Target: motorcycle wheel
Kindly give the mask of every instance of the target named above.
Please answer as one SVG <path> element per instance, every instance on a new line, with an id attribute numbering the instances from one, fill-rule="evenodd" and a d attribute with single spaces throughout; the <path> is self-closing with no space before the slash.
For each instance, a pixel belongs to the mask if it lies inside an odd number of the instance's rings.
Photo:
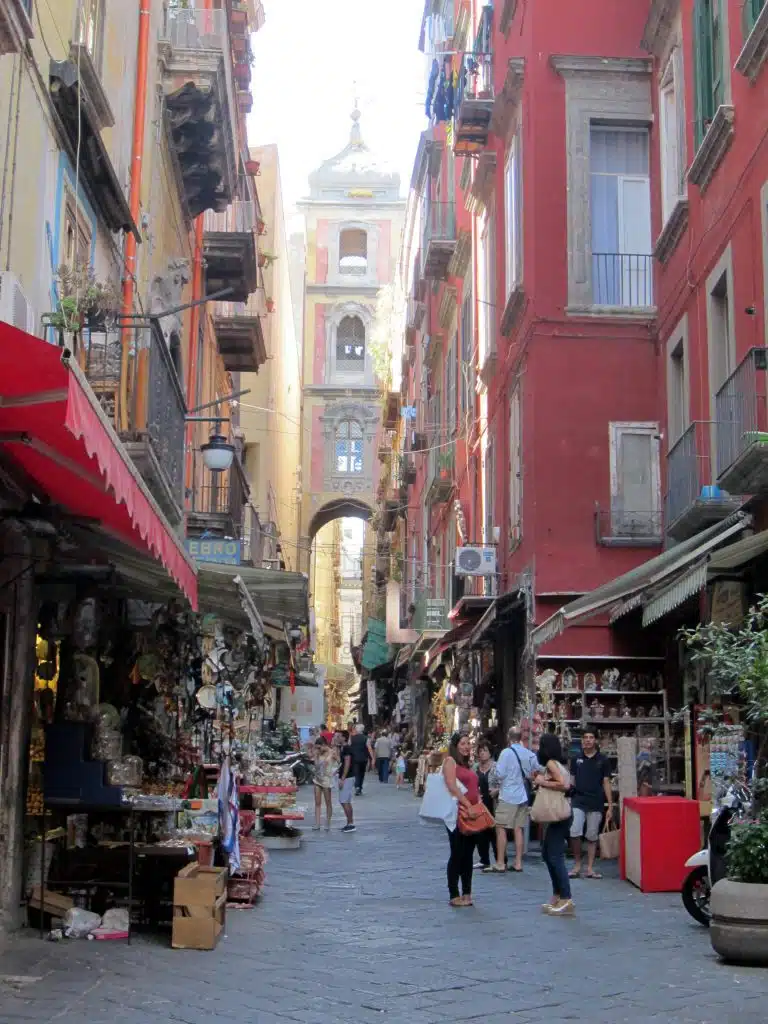
<path id="1" fill-rule="evenodd" d="M 300 760 L 294 764 L 292 769 L 298 786 L 300 786 L 305 784 L 308 780 L 308 775 L 309 775 L 307 767 Z"/>
<path id="2" fill-rule="evenodd" d="M 684 883 L 681 894 L 684 907 L 695 920 L 705 927 L 709 927 L 711 919 L 710 902 L 710 896 L 711 892 L 707 866 L 699 866 L 689 873 Z"/>

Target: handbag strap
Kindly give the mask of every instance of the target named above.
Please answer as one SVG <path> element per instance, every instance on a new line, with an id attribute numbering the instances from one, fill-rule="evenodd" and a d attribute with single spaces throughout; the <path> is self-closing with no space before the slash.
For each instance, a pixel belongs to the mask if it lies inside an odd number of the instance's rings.
<path id="1" fill-rule="evenodd" d="M 514 747 L 510 747 L 518 763 L 523 781 L 530 781 L 530 776 L 525 771 L 522 766 L 521 760 L 517 752 Z"/>

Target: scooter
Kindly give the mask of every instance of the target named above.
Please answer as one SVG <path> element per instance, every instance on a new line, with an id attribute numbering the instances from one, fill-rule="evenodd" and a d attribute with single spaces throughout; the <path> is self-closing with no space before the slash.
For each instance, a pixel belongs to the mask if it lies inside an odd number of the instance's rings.
<path id="1" fill-rule="evenodd" d="M 726 848 L 733 823 L 746 815 L 751 807 L 751 794 L 745 786 L 733 784 L 729 786 L 723 798 L 711 813 L 709 835 L 706 847 L 688 859 L 685 866 L 690 869 L 683 884 L 681 893 L 683 905 L 690 915 L 700 924 L 709 927 L 711 919 L 710 900 L 712 887 L 726 875 Z"/>
<path id="2" fill-rule="evenodd" d="M 303 785 L 312 781 L 314 777 L 314 763 L 310 757 L 302 751 L 298 752 L 292 752 L 281 758 L 275 759 L 263 759 L 265 763 L 275 767 L 288 768 L 292 771 L 298 785 Z"/>

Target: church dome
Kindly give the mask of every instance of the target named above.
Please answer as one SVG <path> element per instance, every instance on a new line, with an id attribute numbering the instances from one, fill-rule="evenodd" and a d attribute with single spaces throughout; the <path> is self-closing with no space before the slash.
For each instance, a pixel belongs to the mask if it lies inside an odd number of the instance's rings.
<path id="1" fill-rule="evenodd" d="M 324 162 L 309 175 L 310 199 L 336 201 L 346 199 L 369 199 L 395 201 L 400 198 L 400 175 L 386 160 L 373 152 L 363 140 L 360 125 L 360 111 L 356 107 L 351 116 L 352 122 L 349 142 L 339 153 Z"/>

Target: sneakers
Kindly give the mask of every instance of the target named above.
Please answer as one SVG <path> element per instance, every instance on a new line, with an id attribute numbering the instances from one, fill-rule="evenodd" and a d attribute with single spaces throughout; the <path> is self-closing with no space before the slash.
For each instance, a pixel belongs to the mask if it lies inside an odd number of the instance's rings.
<path id="1" fill-rule="evenodd" d="M 572 900 L 562 900 L 555 904 L 547 906 L 544 912 L 551 916 L 573 916 L 575 913 L 575 906 Z"/>
<path id="2" fill-rule="evenodd" d="M 350 833 L 356 831 L 356 824 L 346 824 L 341 830 L 342 833 Z"/>
<path id="3" fill-rule="evenodd" d="M 314 831 L 320 831 L 320 826 L 318 825 L 312 825 L 311 830 Z"/>

